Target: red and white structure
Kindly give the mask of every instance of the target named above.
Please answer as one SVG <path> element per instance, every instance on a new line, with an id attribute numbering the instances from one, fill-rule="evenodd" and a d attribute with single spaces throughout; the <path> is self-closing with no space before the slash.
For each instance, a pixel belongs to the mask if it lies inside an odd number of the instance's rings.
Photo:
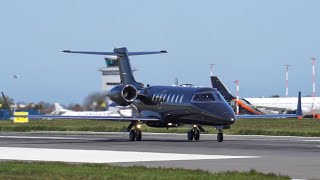
<path id="1" fill-rule="evenodd" d="M 288 97 L 289 87 L 289 75 L 288 74 L 289 70 L 289 66 L 291 65 L 285 65 L 286 71 L 286 80 L 285 84 L 286 88 L 285 96 Z"/>
<path id="2" fill-rule="evenodd" d="M 316 82 L 315 77 L 315 66 L 316 58 L 314 57 L 310 58 L 312 59 L 312 80 L 313 84 L 312 82 L 313 86 L 312 90 L 313 102 L 313 109 L 312 107 L 313 111 L 313 118 L 317 117 L 315 115 L 315 110 L 316 106 L 315 108 L 316 104 L 315 104 L 316 102 L 315 101 L 316 93 L 315 80 Z"/>
<path id="3" fill-rule="evenodd" d="M 236 114 L 239 115 L 239 103 L 238 105 L 239 99 L 239 80 L 237 80 L 233 83 L 236 83 Z"/>

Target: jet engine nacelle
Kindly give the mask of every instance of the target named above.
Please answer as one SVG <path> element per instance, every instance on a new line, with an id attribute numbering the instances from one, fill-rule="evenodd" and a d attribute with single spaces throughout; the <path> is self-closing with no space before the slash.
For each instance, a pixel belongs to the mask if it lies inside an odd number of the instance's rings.
<path id="1" fill-rule="evenodd" d="M 132 103 L 137 97 L 138 92 L 137 90 L 134 86 L 130 85 L 118 85 L 110 90 L 108 94 L 109 98 L 117 104 L 122 106 L 126 106 Z"/>

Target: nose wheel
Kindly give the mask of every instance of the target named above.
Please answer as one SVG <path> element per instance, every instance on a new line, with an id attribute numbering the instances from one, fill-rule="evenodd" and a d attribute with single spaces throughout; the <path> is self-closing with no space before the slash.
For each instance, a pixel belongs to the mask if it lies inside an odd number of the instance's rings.
<path id="1" fill-rule="evenodd" d="M 188 130 L 187 137 L 189 141 L 196 140 L 197 142 L 200 138 L 200 132 L 197 127 L 198 126 L 194 126 L 194 127 Z"/>

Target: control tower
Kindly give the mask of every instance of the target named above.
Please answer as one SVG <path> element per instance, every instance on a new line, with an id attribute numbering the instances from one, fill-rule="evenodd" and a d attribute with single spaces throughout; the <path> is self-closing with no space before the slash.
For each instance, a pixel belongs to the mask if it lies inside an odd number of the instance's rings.
<path id="1" fill-rule="evenodd" d="M 105 59 L 107 67 L 103 67 L 98 71 L 102 72 L 102 90 L 104 91 L 108 91 L 114 87 L 115 86 L 119 85 L 121 81 L 120 78 L 120 73 L 118 65 L 118 61 L 116 60 Z"/>

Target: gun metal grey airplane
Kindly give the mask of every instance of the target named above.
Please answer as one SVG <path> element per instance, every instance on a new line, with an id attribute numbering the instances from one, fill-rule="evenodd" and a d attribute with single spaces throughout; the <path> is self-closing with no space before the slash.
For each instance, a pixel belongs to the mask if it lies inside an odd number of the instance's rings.
<path id="1" fill-rule="evenodd" d="M 72 119 L 103 120 L 128 121 L 130 122 L 127 128 L 129 135 L 129 139 L 132 141 L 136 140 L 141 142 L 142 136 L 140 123 L 144 123 L 152 127 L 168 128 L 180 126 L 184 124 L 188 124 L 192 126 L 188 131 L 187 136 L 188 140 L 200 140 L 200 131 L 205 132 L 203 125 L 216 127 L 218 131 L 217 136 L 217 142 L 223 142 L 223 129 L 229 129 L 236 119 L 241 117 L 241 115 L 236 116 L 230 106 L 216 89 L 207 87 L 192 87 L 170 86 L 149 86 L 145 87 L 142 83 L 136 81 L 133 75 L 130 63 L 129 56 L 154 54 L 167 53 L 166 51 L 142 52 L 128 52 L 126 47 L 121 48 L 115 48 L 113 52 L 100 52 L 74 51 L 66 50 L 62 52 L 69 53 L 100 55 L 110 57 L 111 60 L 117 60 L 120 70 L 121 84 L 111 89 L 108 95 L 112 101 L 119 105 L 124 106 L 130 105 L 134 111 L 134 117 L 119 117 L 101 116 L 97 117 L 91 116 L 86 117 L 82 116 L 63 116 L 41 115 L 29 115 L 28 118 L 39 119 L 45 118 L 60 119 Z M 297 110 L 297 114 L 290 114 L 274 116 L 268 116 L 264 115 L 260 117 L 256 116 L 254 118 L 287 117 L 294 117 L 301 116 Z"/>

